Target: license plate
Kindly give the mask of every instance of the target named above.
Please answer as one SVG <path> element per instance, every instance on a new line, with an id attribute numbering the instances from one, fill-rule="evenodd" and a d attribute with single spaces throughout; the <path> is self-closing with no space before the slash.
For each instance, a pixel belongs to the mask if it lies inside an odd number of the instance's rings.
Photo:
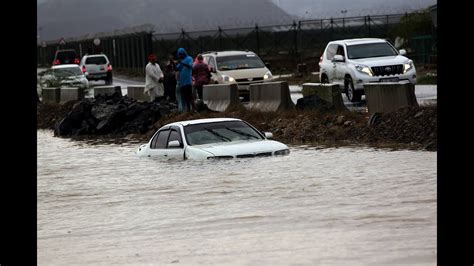
<path id="1" fill-rule="evenodd" d="M 398 82 L 399 80 L 399 78 L 384 78 L 379 80 L 381 81 L 379 82 Z"/>

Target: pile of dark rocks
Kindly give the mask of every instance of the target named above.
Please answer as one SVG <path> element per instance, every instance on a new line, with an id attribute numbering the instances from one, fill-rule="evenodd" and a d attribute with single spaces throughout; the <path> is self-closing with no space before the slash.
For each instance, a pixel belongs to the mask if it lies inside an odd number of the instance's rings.
<path id="1" fill-rule="evenodd" d="M 54 128 L 54 136 L 101 135 L 116 135 L 143 134 L 147 132 L 153 124 L 161 118 L 171 113 L 177 112 L 177 105 L 162 98 L 158 98 L 153 102 L 139 102 L 126 96 L 124 97 L 118 94 L 106 96 L 101 96 L 91 99 L 85 99 L 74 104 L 66 116 L 57 123 Z"/>

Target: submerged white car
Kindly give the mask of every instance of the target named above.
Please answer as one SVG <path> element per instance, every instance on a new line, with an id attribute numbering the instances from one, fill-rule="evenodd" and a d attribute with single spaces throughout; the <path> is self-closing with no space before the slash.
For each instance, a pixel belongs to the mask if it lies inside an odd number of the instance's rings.
<path id="1" fill-rule="evenodd" d="M 154 157 L 166 159 L 193 159 L 198 160 L 217 159 L 247 158 L 280 155 L 288 155 L 290 152 L 288 146 L 282 143 L 271 140 L 272 134 L 267 132 L 262 133 L 246 122 L 238 119 L 228 118 L 213 118 L 211 119 L 203 119 L 184 121 L 169 124 L 164 126 L 158 130 L 147 144 L 143 144 L 137 149 L 136 154 L 140 157 Z"/>

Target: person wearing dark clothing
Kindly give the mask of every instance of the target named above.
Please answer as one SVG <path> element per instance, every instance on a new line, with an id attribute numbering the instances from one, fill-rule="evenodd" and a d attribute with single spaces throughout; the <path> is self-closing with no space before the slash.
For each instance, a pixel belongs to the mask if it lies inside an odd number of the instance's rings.
<path id="1" fill-rule="evenodd" d="M 183 104 L 183 111 L 187 112 L 190 111 L 193 104 L 192 87 L 192 77 L 193 59 L 189 56 L 184 48 L 179 48 L 177 56 L 178 56 L 179 64 L 177 64 L 176 68 L 179 73 L 179 79 L 178 84 Z"/>
<path id="2" fill-rule="evenodd" d="M 164 75 L 164 91 L 165 89 L 164 95 L 165 99 L 169 100 L 171 102 L 176 102 L 176 90 L 177 82 L 174 67 L 172 64 L 168 64 L 165 68 Z"/>
<path id="3" fill-rule="evenodd" d="M 197 93 L 198 99 L 202 100 L 203 98 L 203 86 L 209 84 L 210 80 L 211 74 L 209 67 L 203 60 L 203 58 L 201 54 L 199 54 L 196 59 L 195 64 L 194 64 L 192 73 L 194 80 L 194 87 Z"/>

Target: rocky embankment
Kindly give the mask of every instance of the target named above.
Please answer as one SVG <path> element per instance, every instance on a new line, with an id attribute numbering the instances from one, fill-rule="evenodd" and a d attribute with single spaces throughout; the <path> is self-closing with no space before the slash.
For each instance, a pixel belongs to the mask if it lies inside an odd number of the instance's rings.
<path id="1" fill-rule="evenodd" d="M 230 117 L 242 119 L 252 124 L 260 130 L 272 132 L 275 140 L 281 141 L 287 144 L 307 144 L 337 146 L 350 145 L 365 145 L 379 147 L 414 149 L 437 150 L 437 106 L 400 108 L 398 111 L 379 115 L 369 126 L 369 117 L 368 113 L 342 112 L 337 112 L 329 105 L 322 103 L 320 99 L 307 99 L 299 102 L 296 110 L 283 112 L 266 112 L 250 111 L 244 109 L 221 113 L 208 110 L 205 105 L 198 106 L 199 112 L 189 113 L 178 113 L 175 104 L 162 101 L 152 102 L 138 102 L 130 98 L 117 95 L 68 103 L 64 105 L 38 103 L 37 108 L 38 129 L 53 129 L 56 136 L 78 138 L 125 139 L 147 141 L 155 131 L 167 123 L 184 120 L 218 117 Z M 317 101 L 319 108 L 312 108 Z"/>

